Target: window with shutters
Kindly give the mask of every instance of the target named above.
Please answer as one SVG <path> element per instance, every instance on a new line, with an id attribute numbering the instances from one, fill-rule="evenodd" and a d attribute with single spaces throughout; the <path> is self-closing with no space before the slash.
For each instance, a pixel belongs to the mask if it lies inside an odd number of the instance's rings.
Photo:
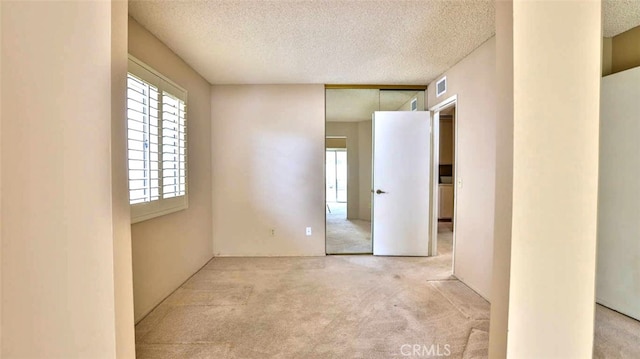
<path id="1" fill-rule="evenodd" d="M 128 173 L 132 223 L 138 222 L 184 209 L 188 207 L 187 186 L 187 117 L 186 112 L 187 92 L 177 85 L 142 62 L 130 56 L 127 81 Z"/>

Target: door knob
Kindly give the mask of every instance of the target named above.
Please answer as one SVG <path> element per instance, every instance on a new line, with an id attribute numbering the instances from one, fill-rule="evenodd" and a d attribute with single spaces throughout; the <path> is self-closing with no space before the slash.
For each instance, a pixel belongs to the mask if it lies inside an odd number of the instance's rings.
<path id="1" fill-rule="evenodd" d="M 377 194 L 381 194 L 388 193 L 379 189 L 377 190 L 376 191 Z"/>

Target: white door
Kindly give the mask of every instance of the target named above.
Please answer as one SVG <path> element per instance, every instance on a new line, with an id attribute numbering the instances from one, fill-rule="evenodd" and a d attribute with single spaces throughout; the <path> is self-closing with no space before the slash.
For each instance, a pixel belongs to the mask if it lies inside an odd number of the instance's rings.
<path id="1" fill-rule="evenodd" d="M 430 151 L 431 145 L 429 112 L 421 111 L 380 111 L 373 114 L 373 213 L 372 230 L 374 255 L 421 256 L 428 256 L 430 211 L 429 204 L 430 174 Z"/>

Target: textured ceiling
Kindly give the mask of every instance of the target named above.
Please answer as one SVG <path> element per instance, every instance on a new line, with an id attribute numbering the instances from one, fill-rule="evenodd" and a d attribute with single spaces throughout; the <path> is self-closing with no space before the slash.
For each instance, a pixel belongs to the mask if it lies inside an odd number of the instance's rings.
<path id="1" fill-rule="evenodd" d="M 234 0 L 186 1 L 130 0 L 128 13 L 166 44 L 212 84 L 277 83 L 406 84 L 427 84 L 459 61 L 494 34 L 494 1 L 473 0 L 465 1 L 409 0 L 341 0 Z M 640 0 L 603 0 L 603 35 L 610 37 L 640 25 Z"/>
<path id="2" fill-rule="evenodd" d="M 605 0 L 602 2 L 603 20 L 603 36 L 608 37 L 612 37 L 640 25 L 640 0 Z"/>
<path id="3" fill-rule="evenodd" d="M 212 84 L 276 83 L 427 84 L 471 52 L 494 34 L 494 1 L 429 1 L 425 0 L 403 1 L 390 0 L 358 1 L 319 0 L 313 1 L 167 1 L 131 0 L 129 4 L 129 14 L 178 54 Z"/>

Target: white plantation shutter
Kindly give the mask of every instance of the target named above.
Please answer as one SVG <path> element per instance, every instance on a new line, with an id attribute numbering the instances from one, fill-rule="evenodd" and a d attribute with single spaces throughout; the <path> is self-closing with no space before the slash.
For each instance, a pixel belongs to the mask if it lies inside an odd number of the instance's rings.
<path id="1" fill-rule="evenodd" d="M 187 95 L 186 91 L 130 55 L 127 84 L 128 167 L 130 200 L 133 223 L 187 208 L 188 204 L 187 193 L 187 110 L 186 105 Z"/>
<path id="2" fill-rule="evenodd" d="M 129 74 L 127 95 L 128 151 L 130 202 L 132 204 L 147 202 L 159 199 L 159 171 L 158 160 L 159 156 L 158 119 L 159 114 L 158 89 L 154 86 L 147 83 Z"/>
<path id="3" fill-rule="evenodd" d="M 186 129 L 185 106 L 184 102 L 167 92 L 163 92 L 163 99 L 162 146 L 163 191 L 163 198 L 167 198 L 184 195 L 186 188 Z"/>

